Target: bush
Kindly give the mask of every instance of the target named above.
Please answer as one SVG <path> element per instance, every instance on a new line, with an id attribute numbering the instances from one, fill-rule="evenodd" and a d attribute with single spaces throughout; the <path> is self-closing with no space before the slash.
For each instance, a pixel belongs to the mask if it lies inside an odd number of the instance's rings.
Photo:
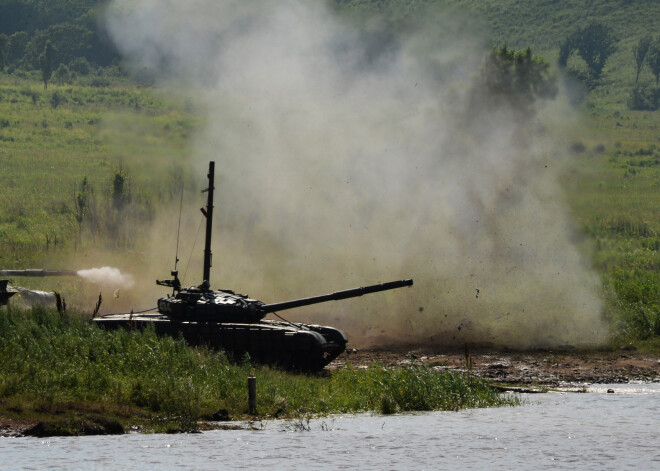
<path id="1" fill-rule="evenodd" d="M 58 93 L 60 92 L 55 91 L 51 96 L 49 102 L 52 108 L 55 109 L 59 106 L 59 104 L 67 100 L 66 99 L 66 98 L 62 95 Z"/>
<path id="2" fill-rule="evenodd" d="M 633 110 L 641 110 L 654 111 L 660 108 L 660 88 L 650 88 L 638 86 L 633 89 L 628 100 L 628 107 Z"/>
<path id="3" fill-rule="evenodd" d="M 86 58 L 82 57 L 78 57 L 71 61 L 68 66 L 69 70 L 81 75 L 85 76 L 89 74 L 91 69 L 90 65 Z"/>
<path id="4" fill-rule="evenodd" d="M 586 147 L 585 144 L 580 141 L 576 141 L 571 144 L 570 149 L 573 153 L 578 154 L 580 154 L 586 151 Z"/>
<path id="5" fill-rule="evenodd" d="M 60 64 L 56 71 L 54 72 L 53 76 L 53 80 L 59 84 L 70 83 L 71 79 L 71 74 L 69 69 L 65 64 Z"/>

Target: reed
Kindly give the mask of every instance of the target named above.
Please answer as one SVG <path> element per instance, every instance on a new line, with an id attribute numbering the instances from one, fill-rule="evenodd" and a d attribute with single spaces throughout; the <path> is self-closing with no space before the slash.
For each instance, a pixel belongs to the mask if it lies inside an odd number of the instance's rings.
<path id="1" fill-rule="evenodd" d="M 41 308 L 21 311 L 10 307 L 0 310 L 0 416 L 20 409 L 20 416 L 48 417 L 53 410 L 74 412 L 80 416 L 94 409 L 96 415 L 105 413 L 127 426 L 140 425 L 152 430 L 188 430 L 196 428 L 198 420 L 211 415 L 220 409 L 226 409 L 232 419 L 248 418 L 247 377 L 254 373 L 258 380 L 257 412 L 260 417 L 296 418 L 337 413 L 374 412 L 389 413 L 410 411 L 451 410 L 516 404 L 513 400 L 494 391 L 484 382 L 469 376 L 436 370 L 422 364 L 392 368 L 375 365 L 365 368 L 346 367 L 319 375 L 303 375 L 265 367 L 254 367 L 247 359 L 239 365 L 229 362 L 223 354 L 203 348 L 191 348 L 181 339 L 157 336 L 153 330 L 135 331 L 118 330 L 109 332 L 98 328 L 81 315 L 59 313 Z"/>

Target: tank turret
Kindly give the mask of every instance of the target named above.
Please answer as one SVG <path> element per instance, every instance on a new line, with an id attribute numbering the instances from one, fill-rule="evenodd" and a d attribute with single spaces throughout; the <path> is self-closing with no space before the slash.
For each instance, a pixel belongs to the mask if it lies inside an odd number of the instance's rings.
<path id="1" fill-rule="evenodd" d="M 158 311 L 173 318 L 179 318 L 188 320 L 243 323 L 251 323 L 258 322 L 268 314 L 310 305 L 362 296 L 366 294 L 374 293 L 413 285 L 413 280 L 408 279 L 346 290 L 323 295 L 270 304 L 266 304 L 261 301 L 250 298 L 246 295 L 236 293 L 230 290 L 211 290 L 202 286 L 175 290 L 173 295 L 158 300 Z M 158 284 L 174 287 L 181 284 L 175 276 L 174 280 L 167 280 L 169 284 L 158 280 Z"/>

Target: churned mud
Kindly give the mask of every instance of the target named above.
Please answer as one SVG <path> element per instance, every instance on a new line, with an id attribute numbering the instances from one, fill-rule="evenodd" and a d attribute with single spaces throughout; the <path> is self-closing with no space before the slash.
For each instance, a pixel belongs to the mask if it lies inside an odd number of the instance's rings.
<path id="1" fill-rule="evenodd" d="M 442 370 L 469 372 L 481 378 L 498 383 L 522 385 L 535 385 L 551 387 L 562 387 L 577 386 L 592 383 L 624 383 L 632 381 L 660 381 L 660 357 L 628 350 L 597 352 L 550 352 L 546 351 L 532 352 L 470 352 L 434 353 L 430 351 L 398 352 L 371 350 L 349 350 L 330 364 L 327 368 L 340 368 L 348 364 L 361 367 L 376 363 L 387 366 L 420 363 Z"/>

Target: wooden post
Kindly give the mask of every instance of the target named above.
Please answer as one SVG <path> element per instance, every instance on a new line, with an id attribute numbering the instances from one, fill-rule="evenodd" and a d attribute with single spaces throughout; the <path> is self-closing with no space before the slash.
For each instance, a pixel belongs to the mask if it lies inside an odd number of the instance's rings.
<path id="1" fill-rule="evenodd" d="M 257 414 L 256 399 L 256 376 L 248 376 L 248 391 L 249 413 L 253 415 Z"/>

